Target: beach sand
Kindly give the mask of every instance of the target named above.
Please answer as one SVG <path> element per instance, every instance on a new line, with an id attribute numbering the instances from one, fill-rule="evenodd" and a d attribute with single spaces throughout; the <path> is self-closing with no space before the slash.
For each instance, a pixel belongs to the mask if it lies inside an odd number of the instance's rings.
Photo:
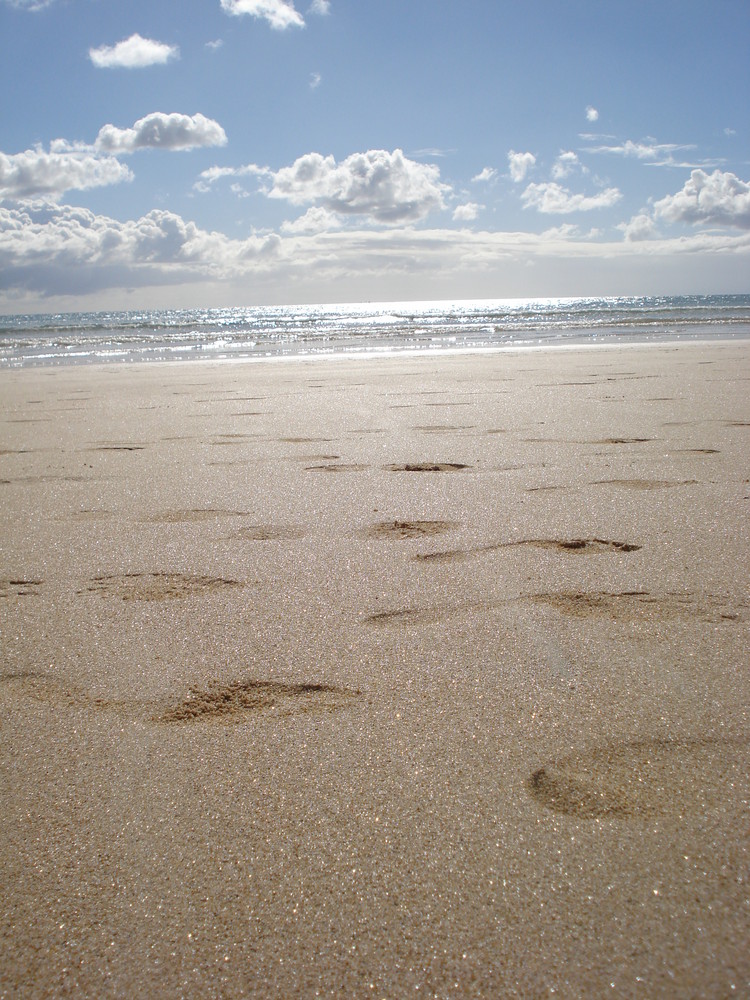
<path id="1" fill-rule="evenodd" d="M 750 691 L 750 345 L 726 343 L 334 361 L 98 367 L 0 372 L 0 794 L 0 997 L 542 997 L 721 997 L 750 995 L 750 808 L 748 695 Z"/>

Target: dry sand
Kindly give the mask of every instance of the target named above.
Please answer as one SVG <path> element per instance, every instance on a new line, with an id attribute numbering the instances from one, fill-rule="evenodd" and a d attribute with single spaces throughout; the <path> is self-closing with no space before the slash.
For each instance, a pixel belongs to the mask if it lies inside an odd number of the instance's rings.
<path id="1" fill-rule="evenodd" d="M 750 995 L 749 811 L 750 345 L 726 344 L 343 361 L 34 370 L 0 373 L 0 642 L 0 997 L 542 997 L 719 997 Z"/>

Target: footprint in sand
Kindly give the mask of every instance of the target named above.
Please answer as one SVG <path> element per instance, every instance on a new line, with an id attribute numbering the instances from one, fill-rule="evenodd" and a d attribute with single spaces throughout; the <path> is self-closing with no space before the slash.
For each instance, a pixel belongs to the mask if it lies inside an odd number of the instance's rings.
<path id="1" fill-rule="evenodd" d="M 549 592 L 524 595 L 525 599 L 550 607 L 567 615 L 580 618 L 604 615 L 615 621 L 639 619 L 656 619 L 664 621 L 697 620 L 716 624 L 745 621 L 748 617 L 748 608 L 746 604 L 733 605 L 730 599 L 714 595 L 703 595 L 669 592 L 657 595 L 644 591 Z"/>
<path id="2" fill-rule="evenodd" d="M 250 515 L 245 511 L 210 508 L 199 508 L 197 509 L 164 511 L 148 519 L 152 522 L 157 523 L 200 523 L 225 517 L 246 517 Z"/>
<path id="3" fill-rule="evenodd" d="M 330 473 L 351 472 L 357 472 L 366 470 L 369 466 L 361 464 L 354 464 L 334 463 L 332 464 L 326 464 L 310 466 L 306 467 L 306 471 L 321 471 Z"/>
<path id="4" fill-rule="evenodd" d="M 131 573 L 118 575 L 105 575 L 94 577 L 84 591 L 78 593 L 92 593 L 107 597 L 119 598 L 125 601 L 153 601 L 189 597 L 197 594 L 212 593 L 231 588 L 240 588 L 244 586 L 240 581 L 222 578 L 174 573 Z"/>
<path id="5" fill-rule="evenodd" d="M 113 516 L 111 511 L 104 509 L 85 508 L 74 512 L 71 516 L 74 520 L 87 521 L 105 520 Z"/>
<path id="6" fill-rule="evenodd" d="M 619 445 L 641 443 L 649 442 L 654 440 L 653 438 L 645 437 L 612 437 L 593 441 L 587 443 L 606 445 Z"/>
<path id="7" fill-rule="evenodd" d="M 281 437 L 277 439 L 281 442 L 288 443 L 330 443 L 332 439 L 323 437 L 300 437 Z"/>
<path id="8" fill-rule="evenodd" d="M 450 433 L 475 429 L 475 425 L 416 425 L 413 429 L 420 432 L 433 434 Z"/>
<path id="9" fill-rule="evenodd" d="M 75 683 L 63 683 L 55 677 L 42 671 L 30 669 L 4 673 L 0 673 L 0 692 L 5 692 L 15 699 L 26 698 L 40 705 L 51 706 L 53 710 L 58 711 L 64 708 L 106 710 L 117 709 L 125 711 L 137 709 L 139 702 L 131 700 L 119 701 L 118 700 L 93 696 Z"/>
<path id="10" fill-rule="evenodd" d="M 642 547 L 636 544 L 597 538 L 580 539 L 531 539 L 485 545 L 472 548 L 441 551 L 433 553 L 419 554 L 414 557 L 417 561 L 446 562 L 459 561 L 476 555 L 493 552 L 508 548 L 527 546 L 556 551 L 586 553 L 613 551 L 626 553 L 637 551 Z"/>
<path id="11" fill-rule="evenodd" d="M 145 450 L 146 445 L 125 443 L 103 443 L 105 444 L 95 445 L 85 450 L 90 451 L 121 451 L 132 452 Z"/>
<path id="12" fill-rule="evenodd" d="M 4 578 L 0 579 L 0 599 L 18 596 L 37 596 L 44 581 L 36 579 L 19 578 Z"/>
<path id="13" fill-rule="evenodd" d="M 401 521 L 400 520 L 378 522 L 372 525 L 364 531 L 365 537 L 377 539 L 405 539 L 437 536 L 458 527 L 457 522 L 437 520 Z"/>
<path id="14" fill-rule="evenodd" d="M 506 606 L 509 602 L 502 600 L 497 601 L 473 601 L 458 603 L 454 605 L 439 605 L 431 607 L 415 608 L 403 608 L 386 611 L 376 612 L 367 616 L 364 620 L 365 624 L 378 627 L 396 625 L 436 625 L 445 619 L 456 615 L 480 612 L 487 613 Z"/>
<path id="15" fill-rule="evenodd" d="M 317 683 L 288 683 L 254 680 L 234 681 L 227 685 L 214 684 L 203 690 L 191 688 L 183 701 L 163 712 L 155 721 L 166 722 L 185 722 L 209 720 L 229 721 L 238 720 L 246 713 L 264 710 L 276 710 L 280 715 L 295 714 L 339 708 L 352 701 L 361 692 Z"/>
<path id="16" fill-rule="evenodd" d="M 676 481 L 660 480 L 634 479 L 617 479 L 611 480 L 592 481 L 591 485 L 617 486 L 640 491 L 647 491 L 671 488 L 687 485 L 695 485 L 699 481 L 692 479 Z"/>
<path id="17" fill-rule="evenodd" d="M 290 525 L 256 524 L 242 527 L 230 536 L 231 538 L 252 541 L 280 541 L 302 539 L 306 532 L 301 528 Z"/>
<path id="18" fill-rule="evenodd" d="M 389 611 L 377 612 L 368 616 L 365 620 L 367 624 L 378 626 L 386 626 L 395 624 L 412 625 L 435 624 L 453 609 L 442 610 L 437 608 L 431 609 L 406 608 Z"/>
<path id="19" fill-rule="evenodd" d="M 216 447 L 239 445 L 246 441 L 253 441 L 259 438 L 260 434 L 224 434 L 211 440 L 211 444 Z"/>
<path id="20" fill-rule="evenodd" d="M 526 782 L 527 791 L 538 804 L 556 813 L 580 819 L 648 819 L 658 815 L 673 814 L 681 820 L 688 814 L 703 815 L 734 805 L 739 809 L 750 791 L 746 765 L 747 741 L 708 739 L 645 739 L 638 741 L 615 743 L 544 765 L 533 773 Z"/>
<path id="21" fill-rule="evenodd" d="M 706 448 L 687 448 L 677 449 L 678 452 L 683 453 L 705 454 L 707 455 L 720 454 L 720 449 L 710 448 Z"/>
<path id="22" fill-rule="evenodd" d="M 316 683 L 289 683 L 253 680 L 239 680 L 223 685 L 214 682 L 205 689 L 191 688 L 183 700 L 154 715 L 154 710 L 160 703 L 136 698 L 109 698 L 95 697 L 75 684 L 65 684 L 56 678 L 39 671 L 28 670 L 0 674 L 0 693 L 5 691 L 12 697 L 23 697 L 58 711 L 65 708 L 117 712 L 122 716 L 135 719 L 149 717 L 154 722 L 186 722 L 206 720 L 239 721 L 245 714 L 265 710 L 273 711 L 276 718 L 319 711 L 329 711 L 343 707 L 361 696 L 361 691 Z"/>
<path id="23" fill-rule="evenodd" d="M 457 472 L 470 467 L 468 465 L 459 463 L 443 463 L 416 463 L 392 464 L 384 467 L 387 471 L 398 472 Z"/>
<path id="24" fill-rule="evenodd" d="M 619 552 L 631 552 L 640 550 L 641 546 L 637 544 L 598 538 L 577 538 L 568 540 L 548 539 L 533 539 L 507 543 L 507 547 L 527 545 L 552 550 L 580 552 L 614 551 Z"/>

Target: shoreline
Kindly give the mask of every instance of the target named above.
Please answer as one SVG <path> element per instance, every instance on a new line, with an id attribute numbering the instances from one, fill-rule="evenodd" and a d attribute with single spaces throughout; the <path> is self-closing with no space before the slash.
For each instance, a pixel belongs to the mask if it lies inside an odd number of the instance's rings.
<path id="1" fill-rule="evenodd" d="M 247 364 L 275 364 L 297 362 L 383 361 L 424 357 L 432 359 L 441 357 L 452 358 L 467 355 L 512 355 L 516 353 L 603 350 L 665 349 L 693 347 L 701 349 L 735 345 L 750 344 L 750 334 L 743 333 L 732 336 L 728 334 L 710 338 L 651 340 L 622 340 L 618 342 L 583 342 L 529 343 L 471 347 L 399 348 L 360 351 L 355 349 L 326 352 L 285 354 L 281 355 L 221 357 L 199 356 L 192 358 L 161 358 L 148 361 L 110 360 L 74 361 L 55 364 L 40 364 L 0 365 L 0 375 L 5 372 L 82 370 L 93 368 L 134 369 L 165 365 L 169 366 L 213 364 L 220 365 Z M 200 348 L 190 348 L 199 353 Z"/>
<path id="2" fill-rule="evenodd" d="M 0 693 L 0 774 L 5 833 L 0 850 L 0 997 L 161 995 L 288 996 L 534 996 L 554 990 L 564 996 L 716 996 L 750 989 L 747 910 L 750 590 L 748 512 L 749 344 L 735 341 L 538 348 L 426 354 L 300 358 L 297 365 L 201 361 L 0 370 L 0 599 L 3 609 Z"/>

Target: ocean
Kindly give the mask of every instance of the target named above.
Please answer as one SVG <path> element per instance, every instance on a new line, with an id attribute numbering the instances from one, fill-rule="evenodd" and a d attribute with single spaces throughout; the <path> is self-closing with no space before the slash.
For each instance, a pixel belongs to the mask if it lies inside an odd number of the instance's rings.
<path id="1" fill-rule="evenodd" d="M 278 358 L 432 352 L 569 345 L 655 343 L 750 338 L 750 294 L 664 297 L 608 297 L 472 300 L 324 305 L 92 312 L 0 316 L 0 368 L 86 364 Z"/>

